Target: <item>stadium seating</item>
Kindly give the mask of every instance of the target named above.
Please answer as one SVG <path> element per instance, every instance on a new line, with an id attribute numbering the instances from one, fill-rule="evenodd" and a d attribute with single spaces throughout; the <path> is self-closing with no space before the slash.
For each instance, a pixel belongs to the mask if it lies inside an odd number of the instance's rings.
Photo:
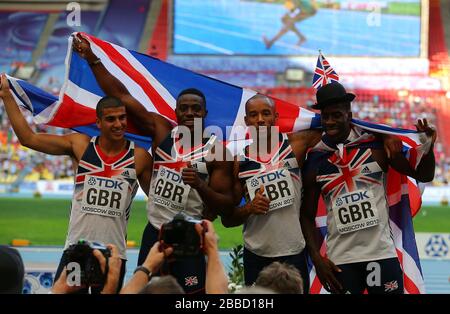
<path id="1" fill-rule="evenodd" d="M 170 25 L 170 2 L 163 0 L 160 5 L 154 5 L 151 0 L 136 0 L 130 1 L 112 0 L 105 2 L 106 6 L 102 11 L 84 10 L 82 28 L 70 27 L 65 23 L 68 12 L 61 11 L 48 40 L 47 45 L 37 61 L 40 76 L 33 83 L 57 96 L 62 85 L 64 73 L 64 58 L 66 54 L 67 36 L 74 31 L 84 31 L 133 50 L 139 50 L 141 36 L 145 31 L 144 27 L 148 22 L 150 9 L 154 8 L 159 11 L 153 14 L 153 35 L 147 38 L 150 47 L 142 48 L 148 53 L 175 64 L 227 82 L 254 89 L 306 108 L 315 101 L 314 90 L 306 87 L 296 88 L 280 85 L 277 75 L 284 72 L 287 68 L 298 67 L 297 58 L 274 58 L 266 57 L 250 58 L 243 56 L 234 56 L 230 59 L 212 55 L 205 58 L 196 56 L 170 55 L 170 37 L 166 34 Z M 435 184 L 447 184 L 450 178 L 450 143 L 445 140 L 450 137 L 450 110 L 444 91 L 366 90 L 354 90 L 358 97 L 354 103 L 355 116 L 359 118 L 405 128 L 413 128 L 415 121 L 419 118 L 426 117 L 439 128 L 439 140 L 435 148 L 438 165 Z M 18 174 L 31 164 L 31 169 L 27 170 L 26 180 L 36 180 L 42 178 L 56 179 L 73 176 L 70 160 L 64 157 L 52 157 L 33 152 L 20 146 L 11 129 L 2 107 L 0 105 L 0 182 L 13 182 L 18 179 Z M 5 48 L 0 50 L 0 72 L 13 73 L 17 67 L 30 61 L 36 44 L 41 40 L 42 31 L 50 13 L 37 12 L 22 12 L 0 11 L 0 45 Z M 448 54 L 446 50 L 442 27 L 443 22 L 439 17 L 439 1 L 432 0 L 430 4 L 430 70 L 438 72 L 448 67 Z M 70 131 L 40 126 L 35 129 L 62 134 Z M 306 64 L 310 68 L 314 68 L 315 60 L 311 57 Z"/>

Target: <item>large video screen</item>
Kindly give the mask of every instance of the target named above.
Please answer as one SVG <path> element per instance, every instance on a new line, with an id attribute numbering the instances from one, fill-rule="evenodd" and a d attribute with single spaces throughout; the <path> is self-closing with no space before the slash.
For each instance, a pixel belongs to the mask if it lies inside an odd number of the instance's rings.
<path id="1" fill-rule="evenodd" d="M 316 55 L 319 48 L 327 55 L 342 56 L 398 57 L 419 57 L 421 50 L 421 0 L 292 0 L 288 1 L 280 0 L 174 0 L 173 17 L 173 37 L 172 54 L 219 55 Z"/>

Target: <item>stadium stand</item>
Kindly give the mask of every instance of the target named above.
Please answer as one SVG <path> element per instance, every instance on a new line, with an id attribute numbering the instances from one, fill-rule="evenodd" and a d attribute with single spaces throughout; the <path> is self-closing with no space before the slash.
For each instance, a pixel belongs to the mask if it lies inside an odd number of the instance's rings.
<path id="1" fill-rule="evenodd" d="M 74 31 L 85 31 L 103 39 L 131 49 L 140 51 L 175 64 L 230 83 L 255 89 L 306 108 L 314 102 L 314 90 L 302 84 L 292 87 L 279 77 L 287 68 L 298 67 L 298 60 L 294 58 L 276 58 L 235 56 L 228 58 L 213 56 L 201 57 L 195 56 L 171 55 L 171 21 L 173 13 L 173 1 L 132 0 L 128 1 L 113 0 L 109 1 L 98 0 L 92 2 L 100 5 L 83 10 L 82 27 L 71 27 L 65 23 L 68 12 L 63 9 L 43 11 L 34 4 L 35 12 L 28 10 L 16 12 L 10 9 L 0 11 L 0 45 L 5 48 L 0 51 L 0 71 L 13 74 L 18 67 L 32 61 L 33 51 L 39 41 L 46 39 L 46 47 L 35 61 L 39 72 L 31 82 L 57 96 L 63 80 L 64 72 L 64 59 L 67 47 L 67 36 Z M 448 184 L 450 176 L 450 146 L 446 139 L 450 137 L 450 124 L 446 123 L 450 118 L 449 100 L 444 90 L 408 90 L 404 89 L 380 90 L 353 88 L 358 97 L 354 104 L 354 110 L 358 118 L 406 128 L 412 128 L 417 118 L 426 117 L 437 126 L 440 136 L 435 149 L 438 163 L 435 185 Z M 13 183 L 20 179 L 18 174 L 28 170 L 22 180 L 28 180 L 68 178 L 73 174 L 69 160 L 63 157 L 50 157 L 27 150 L 19 145 L 9 125 L 2 107 L 0 109 L 0 183 Z M 422 69 L 423 63 L 419 64 L 421 68 L 417 73 L 419 79 L 429 70 L 431 75 L 440 78 L 448 74 L 448 55 L 445 39 L 445 14 L 448 3 L 436 0 L 430 0 L 429 39 L 429 64 L 429 69 Z M 305 72 L 305 81 L 310 81 L 311 71 L 315 67 L 316 58 L 310 60 L 300 66 Z M 42 33 L 50 14 L 57 14 L 51 33 L 44 39 Z M 41 126 L 36 129 L 59 133 L 71 131 Z M 126 34 L 137 34 L 130 37 Z M 401 71 L 402 65 L 396 70 Z"/>

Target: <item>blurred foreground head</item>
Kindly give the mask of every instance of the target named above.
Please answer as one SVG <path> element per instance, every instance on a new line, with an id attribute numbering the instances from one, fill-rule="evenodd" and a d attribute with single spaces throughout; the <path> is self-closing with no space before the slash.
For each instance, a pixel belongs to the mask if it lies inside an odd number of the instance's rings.
<path id="1" fill-rule="evenodd" d="M 0 244 L 0 294 L 21 294 L 22 292 L 24 280 L 24 265 L 21 257 L 19 253 L 16 249 L 6 246 Z"/>

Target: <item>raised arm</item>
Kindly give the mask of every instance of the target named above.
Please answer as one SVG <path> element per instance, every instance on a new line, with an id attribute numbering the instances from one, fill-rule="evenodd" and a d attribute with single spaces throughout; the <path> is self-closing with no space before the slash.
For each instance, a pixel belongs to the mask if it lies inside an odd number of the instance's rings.
<path id="1" fill-rule="evenodd" d="M 316 269 L 316 272 L 322 284 L 326 290 L 337 293 L 342 290 L 342 286 L 336 278 L 333 272 L 339 272 L 340 270 L 333 262 L 321 256 L 320 251 L 320 247 L 315 219 L 316 218 L 320 194 L 320 188 L 317 186 L 315 178 L 315 172 L 312 166 L 309 166 L 303 173 L 303 187 L 304 189 L 300 212 L 300 220 L 303 234 L 305 238 L 307 248 Z"/>
<path id="2" fill-rule="evenodd" d="M 409 176 L 421 182 L 429 182 L 433 180 L 435 172 L 435 158 L 433 149 L 436 138 L 436 133 L 435 129 L 429 126 L 426 119 L 421 120 L 419 119 L 416 127 L 419 132 L 424 132 L 427 136 L 431 137 L 431 145 L 429 150 L 422 158 L 419 164 L 416 169 L 413 168 L 403 154 L 399 152 L 391 155 L 388 159 L 388 163 L 396 170 L 401 173 Z"/>
<path id="3" fill-rule="evenodd" d="M 88 41 L 81 35 L 81 34 L 77 34 L 77 36 L 73 38 L 73 50 L 86 60 L 95 76 L 98 83 L 107 96 L 112 96 L 120 99 L 126 106 L 127 112 L 135 122 L 137 128 L 147 135 L 152 137 L 155 145 L 157 145 L 162 142 L 172 128 L 172 126 L 168 120 L 159 114 L 147 111 L 145 107 L 137 100 L 133 97 L 121 81 L 109 72 L 98 57 L 93 52 Z"/>
<path id="4" fill-rule="evenodd" d="M 89 137 L 81 134 L 73 134 L 61 136 L 48 134 L 35 133 L 31 128 L 21 112 L 18 105 L 15 100 L 10 89 L 8 81 L 5 74 L 2 74 L 1 81 L 0 98 L 2 99 L 8 116 L 15 133 L 22 145 L 37 151 L 53 155 L 67 155 L 72 156 L 78 160 L 80 159 L 82 153 L 86 147 L 89 141 Z"/>

